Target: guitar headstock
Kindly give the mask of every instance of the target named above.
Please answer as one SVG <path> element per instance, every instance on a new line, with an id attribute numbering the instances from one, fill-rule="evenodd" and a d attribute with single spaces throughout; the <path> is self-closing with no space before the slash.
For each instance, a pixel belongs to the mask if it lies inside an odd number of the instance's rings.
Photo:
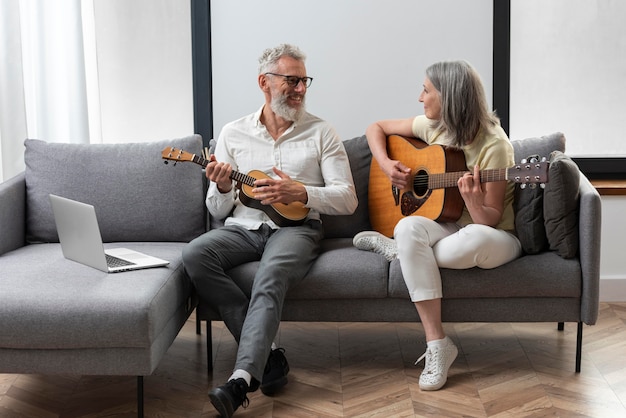
<path id="1" fill-rule="evenodd" d="M 508 169 L 507 178 L 511 181 L 521 184 L 521 188 L 525 188 L 528 184 L 535 188 L 538 183 L 542 188 L 548 181 L 548 177 L 549 163 L 545 157 L 540 160 L 538 156 L 532 156 L 527 159 L 523 159 L 520 163 Z"/>
<path id="2" fill-rule="evenodd" d="M 194 154 L 172 147 L 167 147 L 163 149 L 161 154 L 163 159 L 167 161 L 165 161 L 166 165 L 169 159 L 176 162 L 185 161 L 190 162 L 194 161 Z"/>

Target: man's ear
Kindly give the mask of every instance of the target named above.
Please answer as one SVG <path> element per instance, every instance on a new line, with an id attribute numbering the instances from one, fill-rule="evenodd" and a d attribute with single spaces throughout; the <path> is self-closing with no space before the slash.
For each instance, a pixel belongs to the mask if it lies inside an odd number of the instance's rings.
<path id="1" fill-rule="evenodd" d="M 259 74 L 258 77 L 258 83 L 261 90 L 265 92 L 269 92 L 270 87 L 269 86 L 269 78 L 264 74 Z"/>

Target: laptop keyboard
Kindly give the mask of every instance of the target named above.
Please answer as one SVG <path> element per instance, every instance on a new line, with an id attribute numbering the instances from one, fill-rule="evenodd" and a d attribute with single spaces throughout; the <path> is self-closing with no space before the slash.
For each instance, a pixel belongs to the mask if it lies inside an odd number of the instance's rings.
<path id="1" fill-rule="evenodd" d="M 106 257 L 107 265 L 110 267 L 121 267 L 128 266 L 136 264 L 135 263 L 115 257 L 105 253 Z"/>

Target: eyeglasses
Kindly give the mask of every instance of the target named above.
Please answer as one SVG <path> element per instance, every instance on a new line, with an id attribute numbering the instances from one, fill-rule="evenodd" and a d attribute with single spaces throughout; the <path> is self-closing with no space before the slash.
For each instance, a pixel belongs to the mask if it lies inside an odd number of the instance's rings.
<path id="1" fill-rule="evenodd" d="M 310 77 L 299 77 L 290 75 L 286 75 L 269 72 L 265 73 L 265 75 L 267 75 L 282 76 L 290 87 L 296 87 L 301 81 L 305 87 L 309 88 L 314 78 Z"/>

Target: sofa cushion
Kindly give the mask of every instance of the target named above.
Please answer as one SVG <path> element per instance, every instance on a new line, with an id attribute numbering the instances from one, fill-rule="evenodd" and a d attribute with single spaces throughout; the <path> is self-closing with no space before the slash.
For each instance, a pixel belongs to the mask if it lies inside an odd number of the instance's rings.
<path id="1" fill-rule="evenodd" d="M 307 300 L 324 299 L 372 299 L 383 298 L 387 297 L 388 267 L 388 262 L 381 256 L 372 252 L 360 251 L 353 246 L 351 238 L 322 239 L 320 254 L 304 278 L 297 286 L 290 288 L 286 298 Z M 231 269 L 227 273 L 246 295 L 250 296 L 255 274 L 258 269 L 259 261 L 244 264 Z"/>
<path id="2" fill-rule="evenodd" d="M 572 258 L 577 255 L 578 245 L 578 209 L 580 174 L 578 167 L 574 161 L 560 151 L 554 151 L 550 157 L 549 180 L 545 189 L 543 207 L 546 233 L 550 249 L 556 251 L 562 258 Z"/>
<path id="3" fill-rule="evenodd" d="M 104 144 L 82 144 L 52 143 L 31 139 L 25 140 L 25 171 L 27 212 L 26 219 L 28 243 L 47 242 L 59 242 L 49 199 L 50 193 L 91 204 L 95 206 L 103 241 L 189 241 L 205 231 L 203 176 L 200 167 L 191 163 L 166 166 L 160 155 L 164 148 L 171 146 L 195 153 L 200 152 L 203 143 L 199 135 L 189 137 L 145 143 Z M 197 189 L 197 194 L 188 192 Z"/>
<path id="4" fill-rule="evenodd" d="M 441 275 L 444 304 L 446 299 L 519 298 L 543 298 L 556 297 L 577 299 L 581 297 L 582 289 L 582 274 L 580 264 L 577 259 L 563 259 L 554 252 L 547 251 L 533 256 L 523 256 L 496 268 L 490 269 L 483 269 L 476 267 L 468 269 L 440 269 Z M 395 260 L 390 264 L 389 281 L 389 297 L 408 297 L 408 291 L 402 273 L 399 261 Z"/>
<path id="5" fill-rule="evenodd" d="M 322 222 L 326 238 L 351 238 L 359 232 L 365 230 L 371 230 L 371 225 L 369 220 L 368 197 L 369 173 L 371 160 L 372 156 L 365 135 L 343 141 L 348 156 L 357 196 L 358 200 L 358 207 L 352 215 L 341 215 L 337 216 L 321 215 Z"/>
<path id="6" fill-rule="evenodd" d="M 181 252 L 185 244 L 181 242 L 119 243 L 120 245 L 171 261 L 169 266 L 111 274 L 65 259 L 59 244 L 32 244 L 2 255 L 0 282 L 0 347 L 18 349 L 69 349 L 92 348 L 150 347 L 166 329 L 187 303 L 193 287 L 183 271 Z M 105 247 L 118 246 L 118 244 L 105 244 Z"/>
<path id="7" fill-rule="evenodd" d="M 544 224 L 543 206 L 544 196 L 544 188 L 527 186 L 523 188 L 520 184 L 516 184 L 514 204 L 516 231 L 523 249 L 528 254 L 535 254 L 544 251 L 548 248 L 548 241 Z M 553 151 L 557 150 L 563 152 L 565 148 L 565 136 L 561 133 L 555 133 L 544 137 L 512 141 L 516 162 L 521 162 L 535 156 L 539 159 L 548 158 Z"/>

